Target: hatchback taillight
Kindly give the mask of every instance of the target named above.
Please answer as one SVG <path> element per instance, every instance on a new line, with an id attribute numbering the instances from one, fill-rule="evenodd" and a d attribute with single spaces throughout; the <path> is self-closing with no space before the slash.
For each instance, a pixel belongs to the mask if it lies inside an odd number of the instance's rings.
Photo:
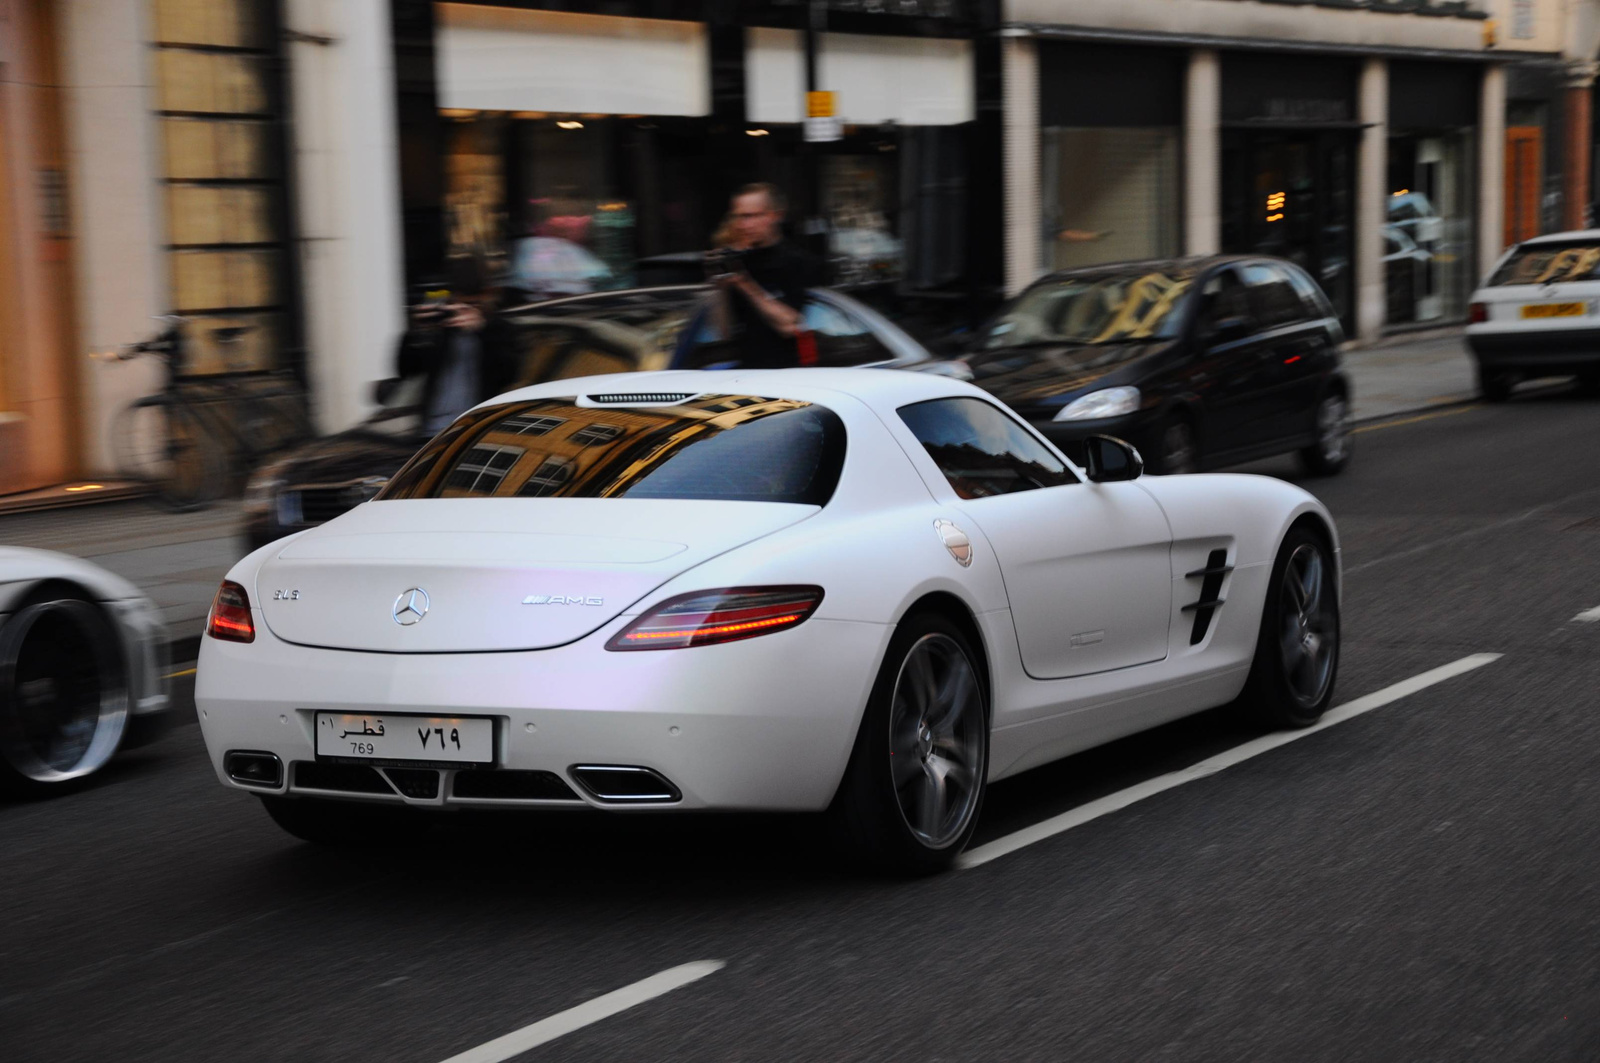
<path id="1" fill-rule="evenodd" d="M 1488 319 L 1488 308 L 1486 303 L 1478 302 L 1472 302 L 1469 307 L 1469 312 L 1468 319 L 1470 324 L 1485 323 Z"/>
<path id="2" fill-rule="evenodd" d="M 246 590 L 236 582 L 223 581 L 216 594 L 208 618 L 206 632 L 211 638 L 246 643 L 253 642 L 255 634 L 249 599 Z"/>
<path id="3" fill-rule="evenodd" d="M 728 588 L 690 593 L 668 599 L 636 619 L 607 643 L 608 650 L 643 650 L 681 648 L 729 642 L 782 631 L 804 622 L 815 610 L 824 596 L 821 586 L 780 586 Z"/>

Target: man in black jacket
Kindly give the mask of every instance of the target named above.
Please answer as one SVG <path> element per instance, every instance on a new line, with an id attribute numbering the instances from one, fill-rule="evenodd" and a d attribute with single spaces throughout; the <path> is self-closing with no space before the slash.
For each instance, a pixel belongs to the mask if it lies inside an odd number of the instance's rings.
<path id="1" fill-rule="evenodd" d="M 728 296 L 729 311 L 741 334 L 739 343 L 743 366 L 754 368 L 792 367 L 800 364 L 796 340 L 803 323 L 802 315 L 808 287 L 818 283 L 819 270 L 810 255 L 784 240 L 782 227 L 787 205 L 782 193 L 770 183 L 745 185 L 732 197 L 728 222 L 737 254 L 735 269 L 716 278 L 716 283 Z"/>
<path id="2" fill-rule="evenodd" d="M 460 266 L 454 272 L 452 290 L 434 291 L 411 309 L 409 328 L 400 341 L 396 367 L 400 378 L 426 375 L 422 399 L 424 430 L 432 436 L 469 408 L 514 386 L 519 370 L 519 353 L 512 327 L 497 315 L 495 293 L 484 281 L 483 270 L 474 266 Z"/>

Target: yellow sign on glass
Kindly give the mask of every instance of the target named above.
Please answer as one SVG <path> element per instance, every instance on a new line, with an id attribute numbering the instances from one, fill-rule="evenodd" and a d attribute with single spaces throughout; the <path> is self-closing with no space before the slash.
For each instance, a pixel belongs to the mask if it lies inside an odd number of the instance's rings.
<path id="1" fill-rule="evenodd" d="M 814 118 L 825 117 L 834 117 L 836 113 L 836 91 L 807 91 L 807 107 L 808 117 Z"/>

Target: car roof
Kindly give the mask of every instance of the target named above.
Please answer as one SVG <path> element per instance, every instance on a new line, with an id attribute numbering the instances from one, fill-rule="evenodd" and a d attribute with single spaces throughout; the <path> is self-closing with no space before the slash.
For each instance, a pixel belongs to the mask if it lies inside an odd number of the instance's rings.
<path id="1" fill-rule="evenodd" d="M 1588 240 L 1600 242 L 1600 229 L 1575 230 L 1557 233 L 1544 234 L 1521 241 L 1519 246 L 1536 245 L 1548 243 L 1562 243 L 1577 240 Z"/>
<path id="2" fill-rule="evenodd" d="M 1266 260 L 1278 262 L 1285 260 L 1270 255 L 1255 253 L 1229 253 L 1111 262 L 1080 266 L 1054 271 L 1040 278 L 1041 281 L 1075 277 L 1127 273 L 1146 273 L 1158 271 L 1173 273 L 1184 273 L 1194 276 L 1221 265 Z"/>
<path id="3" fill-rule="evenodd" d="M 766 397 L 813 401 L 826 405 L 830 394 L 852 396 L 880 413 L 890 413 L 905 404 L 945 397 L 969 396 L 994 401 L 993 397 L 972 385 L 944 375 L 886 368 L 794 368 L 790 369 L 678 370 L 604 375 L 551 381 L 521 388 L 493 398 L 481 406 L 530 399 L 593 395 L 666 394 L 756 394 Z"/>

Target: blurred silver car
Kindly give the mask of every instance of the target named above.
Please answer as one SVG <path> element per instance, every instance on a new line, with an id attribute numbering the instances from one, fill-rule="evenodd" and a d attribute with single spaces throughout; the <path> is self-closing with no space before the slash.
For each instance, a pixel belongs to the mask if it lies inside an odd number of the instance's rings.
<path id="1" fill-rule="evenodd" d="M 165 682 L 167 631 L 156 606 L 131 583 L 81 559 L 41 550 L 0 546 L 0 790 L 39 792 L 89 775 L 103 767 L 119 749 L 151 740 L 175 721 Z"/>

